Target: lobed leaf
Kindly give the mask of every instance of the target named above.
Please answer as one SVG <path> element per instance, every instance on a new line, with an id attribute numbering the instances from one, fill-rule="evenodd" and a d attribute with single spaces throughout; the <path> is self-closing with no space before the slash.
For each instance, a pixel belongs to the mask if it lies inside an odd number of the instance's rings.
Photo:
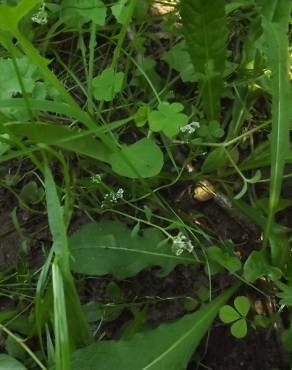
<path id="1" fill-rule="evenodd" d="M 88 275 L 102 275 L 111 274 L 119 279 L 132 276 L 146 268 L 157 266 L 162 267 L 162 273 L 165 275 L 172 271 L 176 265 L 195 263 L 195 259 L 186 255 L 176 256 L 172 251 L 169 243 L 159 246 L 159 244 L 163 239 L 163 234 L 155 228 L 149 228 L 144 230 L 142 235 L 133 235 L 130 229 L 123 223 L 116 221 L 101 221 L 97 223 L 90 223 L 82 228 L 69 239 L 69 247 L 72 255 L 71 268 L 74 272 L 81 273 Z"/>
<path id="2" fill-rule="evenodd" d="M 226 44 L 227 42 L 227 29 L 225 17 L 225 0 L 216 0 L 216 7 L 213 0 L 181 0 L 181 14 L 183 25 L 183 31 L 185 36 L 187 48 L 194 66 L 195 72 L 201 74 L 199 87 L 201 91 L 203 105 L 205 113 L 210 120 L 219 120 L 220 112 L 220 100 L 223 90 L 223 75 L 225 68 L 225 63 L 227 52 Z"/>

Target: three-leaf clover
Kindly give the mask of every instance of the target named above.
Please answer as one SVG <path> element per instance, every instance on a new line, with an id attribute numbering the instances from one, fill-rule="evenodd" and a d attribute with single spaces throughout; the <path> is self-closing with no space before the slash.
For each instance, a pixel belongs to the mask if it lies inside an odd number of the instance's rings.
<path id="1" fill-rule="evenodd" d="M 220 138 L 224 135 L 224 131 L 220 126 L 220 125 L 218 121 L 211 121 L 207 124 L 202 124 L 198 132 L 199 136 L 206 139 L 207 140 L 213 140 L 219 138 Z"/>
<path id="2" fill-rule="evenodd" d="M 104 70 L 101 74 L 97 76 L 92 80 L 93 90 L 94 95 L 97 100 L 112 101 L 117 93 L 118 93 L 122 90 L 124 78 L 124 72 L 115 72 L 113 68 L 109 67 Z"/>
<path id="3" fill-rule="evenodd" d="M 219 316 L 222 322 L 230 324 L 232 322 L 231 329 L 231 333 L 234 337 L 238 338 L 242 338 L 246 336 L 247 332 L 247 326 L 246 317 L 250 309 L 250 302 L 248 298 L 244 296 L 237 296 L 234 301 L 234 308 L 229 305 L 225 305 L 220 309 Z"/>
<path id="4" fill-rule="evenodd" d="M 163 102 L 158 105 L 158 110 L 150 112 L 148 117 L 149 125 L 152 131 L 157 132 L 162 131 L 166 136 L 170 138 L 178 134 L 181 127 L 185 125 L 188 121 L 188 117 L 181 112 L 184 108 L 182 104 L 176 102 L 174 103 Z"/>

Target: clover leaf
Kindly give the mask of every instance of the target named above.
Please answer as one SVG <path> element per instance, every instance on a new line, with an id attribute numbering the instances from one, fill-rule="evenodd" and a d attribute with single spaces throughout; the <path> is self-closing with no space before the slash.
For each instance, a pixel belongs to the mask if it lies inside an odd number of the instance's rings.
<path id="1" fill-rule="evenodd" d="M 202 124 L 200 128 L 199 129 L 198 133 L 200 137 L 206 138 L 206 140 L 213 140 L 219 138 L 220 138 L 224 135 L 224 131 L 220 126 L 219 122 L 217 121 L 211 121 L 207 124 Z"/>
<path id="2" fill-rule="evenodd" d="M 112 101 L 116 95 L 118 93 L 122 90 L 124 78 L 124 72 L 115 72 L 113 68 L 109 67 L 104 70 L 101 74 L 97 76 L 92 80 L 93 90 L 94 95 L 97 100 Z"/>
<path id="3" fill-rule="evenodd" d="M 182 104 L 176 102 L 174 103 L 163 102 L 158 105 L 158 110 L 153 111 L 149 113 L 148 119 L 151 130 L 155 132 L 163 132 L 166 136 L 171 138 L 179 133 L 180 128 L 186 124 L 188 120 L 187 116 L 181 112 L 184 108 Z"/>
<path id="4" fill-rule="evenodd" d="M 171 48 L 169 51 L 165 52 L 162 58 L 169 66 L 180 73 L 180 76 L 183 82 L 193 82 L 198 80 L 198 76 L 195 73 L 194 67 L 191 61 L 190 56 L 186 49 L 185 43 L 186 42 L 182 41 Z"/>
<path id="5" fill-rule="evenodd" d="M 233 323 L 231 326 L 231 334 L 235 337 L 239 339 L 245 337 L 247 333 L 247 326 L 246 317 L 250 309 L 250 302 L 248 298 L 244 296 L 237 296 L 234 301 L 234 308 L 229 305 L 225 305 L 220 309 L 219 314 L 221 321 L 228 324 Z"/>

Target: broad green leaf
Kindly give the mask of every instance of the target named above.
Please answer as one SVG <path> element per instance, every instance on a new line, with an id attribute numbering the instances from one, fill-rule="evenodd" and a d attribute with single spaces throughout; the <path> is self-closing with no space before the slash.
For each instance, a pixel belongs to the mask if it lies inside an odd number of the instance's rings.
<path id="1" fill-rule="evenodd" d="M 222 306 L 219 312 L 219 317 L 222 322 L 226 323 L 230 323 L 240 319 L 240 315 L 239 314 L 233 307 L 229 305 Z"/>
<path id="2" fill-rule="evenodd" d="M 289 46 L 287 34 L 291 11 L 291 2 L 284 0 L 278 0 L 273 9 L 273 15 L 271 21 L 264 17 L 263 20 L 265 47 L 268 58 L 268 65 L 272 73 L 272 123 L 271 146 L 271 172 L 269 213 L 265 233 L 266 237 L 270 236 L 275 214 L 280 197 L 283 173 L 284 172 L 285 160 L 289 150 L 289 135 L 291 115 L 291 110 L 290 108 L 292 95 L 288 73 L 289 65 L 288 46 Z M 272 253 L 272 260 L 276 265 L 281 259 L 282 251 L 278 249 L 276 245 L 271 245 Z"/>
<path id="3" fill-rule="evenodd" d="M 0 30 L 11 32 L 13 32 L 17 31 L 19 21 L 27 14 L 34 9 L 37 5 L 41 3 L 41 0 L 22 0 L 16 5 L 18 6 L 13 6 L 13 7 L 5 5 L 0 5 Z"/>
<path id="4" fill-rule="evenodd" d="M 246 336 L 247 332 L 247 324 L 245 319 L 243 318 L 241 318 L 241 319 L 232 324 L 231 329 L 231 334 L 235 337 L 239 339 L 240 339 Z"/>
<path id="5" fill-rule="evenodd" d="M 123 146 L 120 152 L 116 152 L 110 155 L 110 161 L 113 171 L 121 176 L 132 178 L 140 178 L 138 177 L 146 178 L 155 176 L 159 174 L 162 168 L 163 164 L 163 154 L 161 150 L 157 144 L 153 140 L 146 138 L 144 138 L 131 145 L 127 146 Z"/>
<path id="6" fill-rule="evenodd" d="M 8 58 L 0 58 L 0 68 L 1 72 L 0 77 L 0 87 L 1 85 L 0 94 L 0 99 L 5 99 L 22 92 L 15 69 L 13 63 L 12 59 Z M 37 68 L 29 62 L 27 57 L 23 57 L 21 58 L 17 58 L 15 61 L 17 64 L 22 82 L 26 93 L 32 93 L 37 77 Z"/>
<path id="7" fill-rule="evenodd" d="M 112 101 L 116 95 L 118 93 L 122 90 L 124 78 L 124 72 L 115 72 L 113 68 L 109 67 L 104 70 L 101 74 L 97 76 L 92 80 L 93 92 L 96 99 L 102 101 Z"/>
<path id="8" fill-rule="evenodd" d="M 234 301 L 234 305 L 237 310 L 241 315 L 241 316 L 246 317 L 249 311 L 251 306 L 250 302 L 248 298 L 244 296 L 237 296 Z"/>
<path id="9" fill-rule="evenodd" d="M 62 125 L 39 123 L 23 123 L 19 124 L 10 124 L 7 126 L 12 133 L 21 138 L 26 137 L 38 144 L 41 143 L 57 146 L 67 150 L 105 162 L 109 162 L 110 151 L 100 140 L 96 139 L 90 135 L 83 135 L 85 132 L 74 130 Z"/>
<path id="10" fill-rule="evenodd" d="M 127 19 L 129 10 L 130 8 L 130 4 L 131 0 L 118 0 L 111 8 L 112 13 L 118 22 L 118 23 L 123 24 L 125 24 Z"/>
<path id="11" fill-rule="evenodd" d="M 186 49 L 185 42 L 181 41 L 170 49 L 169 51 L 165 52 L 162 58 L 169 66 L 175 70 L 180 73 L 181 78 L 183 82 L 194 82 L 198 80 L 198 76 L 195 73 L 194 67 L 192 63 L 191 64 L 191 59 L 189 54 Z"/>
<path id="12" fill-rule="evenodd" d="M 213 172 L 214 171 L 219 169 L 225 165 L 228 159 L 227 158 L 224 147 L 219 147 L 217 148 L 216 148 L 211 151 L 210 152 L 207 157 L 204 161 L 201 170 L 205 173 Z"/>
<path id="13" fill-rule="evenodd" d="M 0 370 L 26 370 L 27 368 L 14 358 L 2 353 L 1 355 L 0 353 Z"/>
<path id="14" fill-rule="evenodd" d="M 180 128 L 186 124 L 188 120 L 188 118 L 185 114 L 181 113 L 184 108 L 181 103 L 173 103 L 163 102 L 158 105 L 158 110 L 150 112 L 148 117 L 150 129 L 155 132 L 163 132 L 167 136 L 171 138 L 179 133 Z"/>
<path id="15" fill-rule="evenodd" d="M 196 72 L 200 73 L 200 80 L 199 87 L 201 91 L 203 105 L 205 113 L 210 120 L 219 120 L 220 112 L 220 100 L 223 90 L 223 75 L 225 68 L 225 62 L 227 54 L 227 50 L 226 46 L 227 40 L 227 29 L 225 17 L 225 0 L 216 0 L 216 7 L 213 0 L 181 0 L 181 13 L 183 25 L 183 29 L 186 41 L 187 49 L 189 53 Z"/>
<path id="16" fill-rule="evenodd" d="M 102 341 L 77 351 L 73 354 L 72 363 L 72 370 L 90 370 L 94 369 L 105 370 L 113 369 L 126 370 L 181 370 L 185 369 L 191 356 L 210 327 L 220 308 L 227 300 L 232 295 L 233 289 L 222 294 L 210 303 L 204 306 L 193 314 L 187 315 L 171 323 L 161 325 L 156 329 L 143 332 L 133 335 L 129 340 L 109 341 Z"/>
<path id="17" fill-rule="evenodd" d="M 65 21 L 63 22 L 69 26 L 76 27 L 82 27 L 86 23 L 91 21 L 100 26 L 104 26 L 106 17 L 106 8 L 104 4 L 101 0 L 64 0 L 62 3 L 61 18 Z"/>
<path id="18" fill-rule="evenodd" d="M 267 255 L 265 251 L 252 251 L 245 263 L 243 268 L 244 274 L 244 278 L 248 281 L 253 283 L 256 280 L 261 277 L 266 276 L 270 277 L 272 280 L 276 280 L 280 278 L 282 274 L 280 268 L 274 267 L 269 264 Z"/>
<path id="19" fill-rule="evenodd" d="M 208 255 L 211 259 L 231 272 L 235 272 L 241 269 L 241 263 L 240 261 L 237 257 L 233 256 L 232 256 L 218 247 L 214 246 L 215 247 L 209 247 L 207 250 Z"/>
<path id="20" fill-rule="evenodd" d="M 164 238 L 163 234 L 156 229 L 152 228 L 145 229 L 142 235 L 131 236 L 131 230 L 124 224 L 117 221 L 101 221 L 97 223 L 91 223 L 83 227 L 70 238 L 69 243 L 70 251 L 72 256 L 71 261 L 71 267 L 72 271 L 89 275 L 102 275 L 111 274 L 120 279 L 135 275 L 143 269 L 155 266 L 160 266 L 164 275 L 168 274 L 177 264 L 183 264 L 196 263 L 195 259 L 187 255 L 176 256 L 173 252 L 169 243 L 159 246 L 158 245 Z"/>

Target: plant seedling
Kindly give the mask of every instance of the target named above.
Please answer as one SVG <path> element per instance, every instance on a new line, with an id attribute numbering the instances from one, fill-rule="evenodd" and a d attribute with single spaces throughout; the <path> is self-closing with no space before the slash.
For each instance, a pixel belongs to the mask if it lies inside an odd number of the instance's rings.
<path id="1" fill-rule="evenodd" d="M 235 337 L 239 339 L 245 337 L 247 333 L 247 326 L 246 317 L 250 309 L 250 302 L 248 298 L 244 296 L 237 296 L 234 301 L 234 308 L 229 305 L 225 305 L 220 309 L 219 314 L 221 321 L 228 324 L 232 323 L 231 328 L 231 334 Z"/>

